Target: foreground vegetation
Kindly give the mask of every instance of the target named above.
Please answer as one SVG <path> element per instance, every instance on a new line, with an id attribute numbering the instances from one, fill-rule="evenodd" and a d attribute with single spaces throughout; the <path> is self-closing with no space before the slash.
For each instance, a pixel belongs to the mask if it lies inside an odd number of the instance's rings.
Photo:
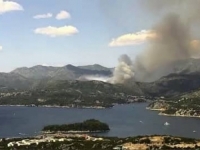
<path id="1" fill-rule="evenodd" d="M 32 138 L 20 139 L 3 139 L 0 143 L 0 149 L 9 150 L 45 150 L 101 150 L 112 150 L 117 147 L 120 148 L 120 147 L 124 150 L 133 150 L 137 149 L 148 150 L 154 150 L 158 149 L 167 150 L 187 150 L 196 150 L 200 148 L 200 141 L 195 139 L 177 137 L 165 136 L 154 135 L 150 136 L 141 136 L 124 138 L 110 137 L 93 137 L 86 135 L 68 135 L 64 134 L 62 135 L 58 135 L 54 134 L 54 135 L 44 135 Z"/>
<path id="2" fill-rule="evenodd" d="M 89 119 L 91 120 L 87 120 L 81 123 L 68 124 L 60 125 L 49 125 L 44 127 L 43 130 L 44 131 L 56 132 L 59 131 L 66 131 L 66 132 L 70 131 L 73 132 L 71 131 L 80 132 L 105 132 L 110 130 L 108 125 L 105 123 L 103 123 L 99 121 L 94 119 Z"/>

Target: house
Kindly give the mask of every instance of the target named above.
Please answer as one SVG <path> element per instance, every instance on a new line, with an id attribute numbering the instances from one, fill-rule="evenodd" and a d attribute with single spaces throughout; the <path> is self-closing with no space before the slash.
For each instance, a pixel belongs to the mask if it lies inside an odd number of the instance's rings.
<path id="1" fill-rule="evenodd" d="M 114 150 L 123 150 L 123 146 L 117 146 L 112 149 Z"/>
<path id="2" fill-rule="evenodd" d="M 114 147 L 113 150 L 130 150 L 126 148 L 121 145 Z"/>

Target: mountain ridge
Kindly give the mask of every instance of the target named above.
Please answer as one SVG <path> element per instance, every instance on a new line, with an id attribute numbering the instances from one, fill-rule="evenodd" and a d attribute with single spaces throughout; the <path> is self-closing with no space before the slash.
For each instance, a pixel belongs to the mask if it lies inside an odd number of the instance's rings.
<path id="1" fill-rule="evenodd" d="M 74 66 L 70 64 L 69 64 L 62 67 L 58 67 L 46 66 L 39 65 L 28 68 L 26 67 L 18 68 L 10 72 L 11 73 L 13 73 L 21 75 L 27 78 L 38 79 L 50 78 L 59 79 L 59 80 L 63 78 L 63 80 L 70 80 L 77 79 L 82 76 L 85 75 L 94 75 L 111 76 L 112 74 L 112 70 L 108 68 L 104 67 L 100 65 L 94 64 L 96 65 L 82 66 Z M 96 68 L 98 69 L 95 69 Z"/>
<path id="2" fill-rule="evenodd" d="M 70 64 L 63 67 L 50 67 L 38 65 L 39 66 L 34 66 L 30 68 L 25 67 L 19 68 L 9 73 L 0 73 L 0 86 L 8 88 L 19 89 L 29 89 L 37 87 L 40 83 L 45 84 L 45 82 L 54 81 L 54 82 L 67 80 L 71 81 L 80 80 L 84 81 L 91 80 L 95 79 L 102 76 L 111 77 L 112 75 L 112 68 L 107 68 L 97 64 L 86 66 L 81 66 L 77 67 Z M 198 65 L 198 61 L 200 65 L 200 59 L 189 59 L 187 60 L 182 60 L 176 63 L 182 64 L 173 68 L 178 68 L 173 73 L 163 76 L 157 80 L 153 82 L 147 82 L 129 81 L 125 84 L 128 88 L 136 91 L 145 95 L 156 96 L 169 96 L 167 97 L 178 95 L 189 92 L 193 91 L 196 89 L 200 88 L 200 68 Z M 86 76 L 92 76 L 97 77 L 95 78 L 83 78 Z M 93 70 L 96 66 L 97 70 Z M 184 64 L 189 64 L 185 66 Z"/>

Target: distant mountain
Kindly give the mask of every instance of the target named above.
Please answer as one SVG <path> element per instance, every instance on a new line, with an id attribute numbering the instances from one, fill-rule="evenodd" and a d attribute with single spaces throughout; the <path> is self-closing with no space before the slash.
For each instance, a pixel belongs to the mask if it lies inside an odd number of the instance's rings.
<path id="1" fill-rule="evenodd" d="M 59 70 L 59 67 L 51 67 L 50 65 L 50 67 L 38 65 L 30 68 L 25 67 L 19 68 L 18 68 L 11 72 L 12 73 L 18 74 L 24 77 L 29 78 L 40 79 L 48 77 L 52 77 L 57 70 Z"/>
<path id="2" fill-rule="evenodd" d="M 17 89 L 30 89 L 42 87 L 46 85 L 50 86 L 49 83 L 54 83 L 56 84 L 63 80 L 69 80 L 64 84 L 69 85 L 68 81 L 72 81 L 79 80 L 83 79 L 83 82 L 77 82 L 77 86 L 84 86 L 83 89 L 88 86 L 88 89 L 91 90 L 95 89 L 94 84 L 89 84 L 90 82 L 87 83 L 84 79 L 87 80 L 86 76 L 91 78 L 88 79 L 94 79 L 90 76 L 97 78 L 101 78 L 108 77 L 112 76 L 112 69 L 108 68 L 95 64 L 96 65 L 82 66 L 77 67 L 72 65 L 67 65 L 63 67 L 54 67 L 40 66 L 36 66 L 29 68 L 23 67 L 25 68 L 19 68 L 15 70 L 10 73 L 0 73 L 0 89 L 6 89 L 10 88 Z M 159 79 L 153 82 L 142 82 L 128 81 L 125 85 L 127 91 L 131 90 L 131 92 L 139 95 L 156 96 L 163 96 L 168 97 L 180 95 L 199 89 L 200 89 L 200 59 L 189 59 L 185 60 L 178 61 L 173 63 L 173 65 L 167 68 L 171 68 L 164 73 L 168 75 L 163 76 Z M 58 86 L 53 86 L 60 90 L 60 85 Z M 103 84 L 104 83 L 99 81 L 99 84 Z M 73 86 L 73 88 L 76 84 L 76 81 Z M 116 85 L 112 85 L 114 86 L 109 88 L 112 88 Z M 104 85 L 108 84 L 106 83 Z"/>
<path id="3" fill-rule="evenodd" d="M 10 73 L 13 73 L 18 74 L 24 77 L 32 79 L 38 79 L 51 78 L 57 80 L 74 80 L 80 78 L 81 76 L 88 75 L 94 75 L 111 76 L 112 74 L 112 73 L 111 69 L 95 64 L 95 65 L 86 66 L 82 66 L 78 67 L 71 65 L 67 65 L 63 67 L 52 67 L 42 66 L 40 65 L 29 68 L 24 67 L 22 68 L 15 69 L 15 70 Z"/>
<path id="4" fill-rule="evenodd" d="M 112 73 L 114 68 L 107 68 L 97 64 L 84 66 L 74 66 L 69 64 L 65 66 L 61 67 L 42 66 L 40 65 L 29 68 L 26 67 L 15 69 L 12 73 L 18 74 L 26 78 L 35 79 L 40 79 L 49 78 L 57 80 L 70 80 L 83 79 L 86 77 L 84 76 L 108 77 L 112 76 Z M 159 80 L 161 77 L 166 76 L 170 74 L 183 74 L 200 73 L 200 59 L 195 59 L 191 58 L 189 59 L 179 60 L 161 67 L 162 68 L 158 68 L 147 75 L 143 76 L 145 74 L 141 74 L 137 72 L 135 72 L 135 77 L 136 81 L 143 82 L 153 82 Z"/>
<path id="5" fill-rule="evenodd" d="M 78 68 L 90 70 L 103 71 L 110 71 L 114 69 L 112 68 L 107 68 L 98 64 L 93 64 L 95 65 L 80 66 L 78 66 Z"/>
<path id="6" fill-rule="evenodd" d="M 141 89 L 142 89 L 144 93 L 154 96 L 167 96 L 167 97 L 180 95 L 184 93 L 192 91 L 200 88 L 200 73 L 196 73 L 184 74 L 180 73 L 178 74 L 171 74 L 160 79 L 154 82 L 148 83 L 141 83 Z"/>
<path id="7" fill-rule="evenodd" d="M 112 75 L 112 71 L 108 68 L 96 64 L 94 65 L 78 67 L 72 65 L 68 65 L 61 67 L 44 66 L 38 65 L 30 68 L 24 67 L 16 69 L 9 73 L 0 73 L 0 85 L 1 89 L 9 88 L 24 89 L 32 88 L 45 81 L 68 80 L 74 80 L 81 79 L 81 77 L 85 78 L 87 76 L 104 76 L 109 77 Z"/>
<path id="8" fill-rule="evenodd" d="M 148 74 L 146 73 L 135 72 L 135 77 L 137 81 L 144 82 L 153 82 L 158 80 L 164 76 L 166 76 L 170 74 L 187 74 L 196 73 L 200 73 L 200 59 L 197 59 L 191 58 L 189 59 L 185 59 L 176 61 L 172 63 L 167 64 L 158 68 L 157 69 L 150 72 Z"/>

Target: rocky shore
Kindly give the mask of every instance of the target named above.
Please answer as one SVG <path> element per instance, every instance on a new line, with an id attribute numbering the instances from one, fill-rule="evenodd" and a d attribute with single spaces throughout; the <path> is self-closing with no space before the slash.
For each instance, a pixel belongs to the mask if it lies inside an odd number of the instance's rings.
<path id="1" fill-rule="evenodd" d="M 157 111 L 159 111 L 159 115 L 169 116 L 180 117 L 193 117 L 200 118 L 200 111 L 198 110 L 194 110 L 193 108 L 189 108 L 185 109 L 181 108 L 173 107 L 173 105 L 168 102 L 164 101 L 158 101 L 150 103 L 148 107 L 145 108 L 147 109 Z"/>
<path id="2" fill-rule="evenodd" d="M 158 111 L 163 111 L 169 108 L 169 104 L 168 104 L 164 101 L 157 101 L 150 103 L 146 108 L 146 109 Z"/>
<path id="3" fill-rule="evenodd" d="M 174 114 L 169 114 L 162 112 L 159 113 L 159 115 L 169 116 L 180 117 L 189 117 L 200 118 L 200 114 L 199 114 L 194 110 L 185 110 L 179 109 L 181 110 L 177 110 Z"/>

